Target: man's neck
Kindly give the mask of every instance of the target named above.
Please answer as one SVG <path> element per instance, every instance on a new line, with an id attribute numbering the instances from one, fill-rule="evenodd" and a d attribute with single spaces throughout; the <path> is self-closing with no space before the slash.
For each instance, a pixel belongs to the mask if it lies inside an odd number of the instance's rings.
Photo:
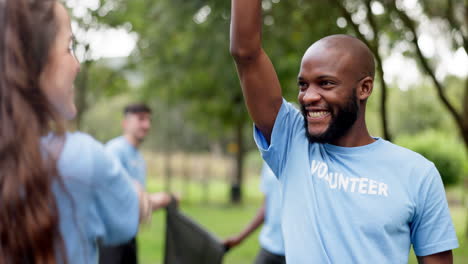
<path id="1" fill-rule="evenodd" d="M 346 134 L 342 137 L 332 142 L 333 145 L 344 147 L 357 147 L 367 145 L 372 143 L 376 140 L 371 137 L 369 133 L 366 125 L 365 120 L 358 119 L 355 123 Z"/>
<path id="2" fill-rule="evenodd" d="M 128 134 L 125 134 L 123 135 L 124 137 L 130 144 L 131 145 L 136 148 L 140 148 L 139 147 L 141 143 L 141 141 L 140 141 L 134 137 Z"/>

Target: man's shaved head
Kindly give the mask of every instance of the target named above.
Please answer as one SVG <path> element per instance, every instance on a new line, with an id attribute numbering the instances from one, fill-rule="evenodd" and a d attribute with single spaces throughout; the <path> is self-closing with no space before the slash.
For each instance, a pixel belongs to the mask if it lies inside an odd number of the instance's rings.
<path id="1" fill-rule="evenodd" d="M 371 51 L 362 41 L 352 36 L 346 35 L 331 35 L 317 41 L 310 46 L 304 55 L 303 62 L 311 56 L 319 54 L 327 53 L 333 56 L 334 59 L 340 62 L 337 66 L 344 66 L 348 68 L 347 70 L 351 70 L 360 78 L 368 76 L 374 78 L 375 72 L 375 65 L 373 53 Z M 344 61 L 345 65 L 342 64 Z"/>
<path id="2" fill-rule="evenodd" d="M 346 35 L 332 35 L 319 40 L 309 47 L 303 57 L 298 78 L 299 93 L 298 98 L 304 118 L 304 124 L 307 132 L 307 136 L 311 142 L 322 142 L 327 143 L 334 142 L 343 137 L 354 127 L 365 126 L 365 105 L 372 91 L 375 69 L 374 56 L 368 47 L 361 41 L 354 37 Z"/>

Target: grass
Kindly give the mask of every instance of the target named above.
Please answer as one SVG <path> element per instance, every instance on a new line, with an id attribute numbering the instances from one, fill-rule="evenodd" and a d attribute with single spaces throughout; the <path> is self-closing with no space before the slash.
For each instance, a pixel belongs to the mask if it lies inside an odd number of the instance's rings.
<path id="1" fill-rule="evenodd" d="M 260 205 L 263 198 L 259 191 L 258 180 L 254 180 L 248 181 L 245 187 L 245 201 L 242 205 L 234 206 L 227 204 L 229 192 L 228 185 L 220 181 L 216 181 L 210 182 L 209 187 L 204 186 L 200 183 L 192 181 L 189 185 L 189 195 L 185 194 L 182 195 L 181 210 L 187 215 L 194 219 L 221 239 L 237 234 L 252 219 Z M 142 227 L 139 233 L 138 238 L 139 259 L 141 264 L 159 264 L 163 262 L 165 214 L 161 211 L 155 213 L 151 224 Z M 258 230 L 239 246 L 227 254 L 224 259 L 224 264 L 248 263 L 252 262 L 259 249 L 258 240 Z M 154 179 L 148 182 L 148 188 L 152 191 L 160 191 L 162 185 L 157 183 Z M 171 184 L 175 190 L 182 190 L 185 188 L 183 182 L 176 180 Z M 209 194 L 205 194 L 208 188 Z"/>
<path id="2" fill-rule="evenodd" d="M 197 205 L 182 205 L 183 212 L 195 219 L 204 226 L 221 238 L 238 233 L 244 225 L 254 214 L 257 209 L 256 203 L 235 207 L 212 205 L 201 206 Z M 162 213 L 157 213 L 152 225 L 141 230 L 138 239 L 140 255 L 140 260 L 142 264 L 149 264 L 162 263 L 162 257 L 164 236 L 164 232 L 163 228 L 165 220 Z M 226 255 L 224 263 L 232 264 L 239 263 L 251 263 L 258 249 L 257 234 L 255 232 L 247 241 L 237 248 Z"/>

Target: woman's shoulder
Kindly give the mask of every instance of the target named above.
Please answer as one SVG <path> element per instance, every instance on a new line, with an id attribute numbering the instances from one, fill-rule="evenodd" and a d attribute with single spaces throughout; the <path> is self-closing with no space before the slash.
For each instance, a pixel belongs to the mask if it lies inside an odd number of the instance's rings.
<path id="1" fill-rule="evenodd" d="M 74 178 L 86 181 L 86 182 L 93 181 L 93 175 L 96 174 L 96 165 L 103 159 L 105 159 L 105 154 L 103 145 L 98 141 L 88 134 L 80 132 L 69 132 L 65 134 L 65 141 L 58 162 L 58 167 L 61 175 L 67 178 Z"/>
<path id="2" fill-rule="evenodd" d="M 95 139 L 90 135 L 89 134 L 78 131 L 74 132 L 67 132 L 65 135 L 66 145 L 73 145 L 79 147 L 102 147 L 102 143 L 101 143 Z"/>
<path id="3" fill-rule="evenodd" d="M 102 158 L 104 150 L 104 145 L 100 142 L 87 133 L 79 132 L 69 132 L 65 134 L 64 154 L 85 155 L 92 158 L 97 159 Z"/>
<path id="4" fill-rule="evenodd" d="M 102 143 L 98 141 L 88 134 L 80 132 L 75 132 L 71 133 L 67 133 L 63 150 L 60 161 L 66 170 L 80 171 L 82 175 L 88 175 L 88 180 L 93 182 L 93 184 L 102 184 L 106 179 L 109 176 L 122 173 L 120 164 L 115 157 L 108 153 Z"/>

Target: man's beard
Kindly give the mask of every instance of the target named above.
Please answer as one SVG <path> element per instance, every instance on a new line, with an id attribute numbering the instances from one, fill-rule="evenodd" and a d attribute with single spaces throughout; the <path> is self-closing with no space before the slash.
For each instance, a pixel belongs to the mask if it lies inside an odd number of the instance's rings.
<path id="1" fill-rule="evenodd" d="M 135 131 L 132 135 L 133 138 L 138 144 L 142 144 L 145 140 L 147 135 L 149 134 L 147 133 L 146 133 L 139 131 Z"/>
<path id="2" fill-rule="evenodd" d="M 357 119 L 358 114 L 359 106 L 357 102 L 357 98 L 354 91 L 352 92 L 351 98 L 347 101 L 345 106 L 340 106 L 336 114 L 331 112 L 332 118 L 330 123 L 326 131 L 320 134 L 316 135 L 311 135 L 308 130 L 307 113 L 304 105 L 301 105 L 301 111 L 304 118 L 304 122 L 305 132 L 308 139 L 310 143 L 330 143 L 344 136 L 350 129 Z"/>
<path id="3" fill-rule="evenodd" d="M 144 139 L 145 141 L 146 135 L 146 134 L 142 136 L 141 135 L 135 136 L 135 138 L 140 144 L 143 143 Z"/>

